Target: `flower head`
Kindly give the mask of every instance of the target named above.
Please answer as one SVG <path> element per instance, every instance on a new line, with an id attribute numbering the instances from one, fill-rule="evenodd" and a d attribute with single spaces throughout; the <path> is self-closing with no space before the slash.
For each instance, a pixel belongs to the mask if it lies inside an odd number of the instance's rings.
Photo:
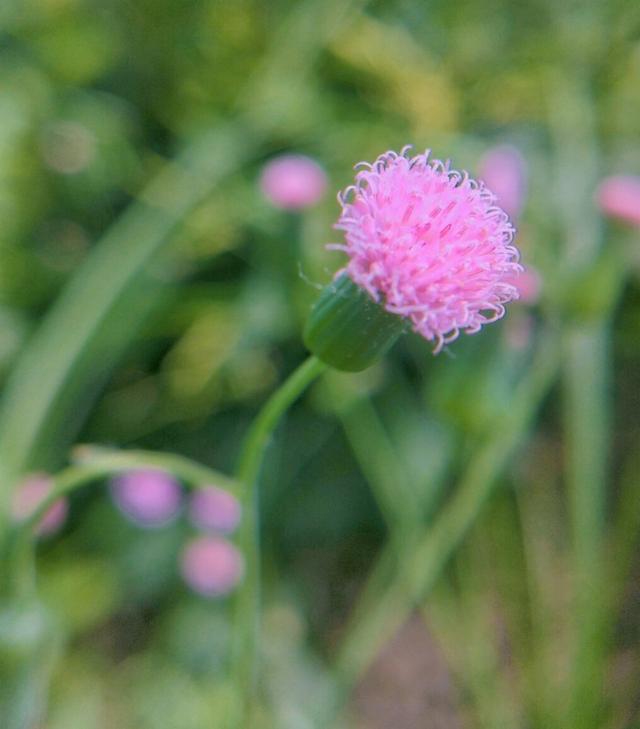
<path id="1" fill-rule="evenodd" d="M 168 523 L 178 514 L 182 496 L 180 486 L 171 475 L 161 470 L 151 469 L 137 469 L 128 472 L 114 479 L 111 484 L 111 490 L 114 501 L 118 507 L 128 518 L 139 526 L 148 527 L 157 527 Z"/>
<path id="2" fill-rule="evenodd" d="M 12 515 L 15 520 L 21 521 L 31 516 L 49 494 L 53 486 L 52 479 L 45 474 L 32 474 L 20 484 L 14 494 L 12 506 Z M 53 503 L 40 520 L 35 532 L 41 536 L 48 536 L 53 534 L 61 528 L 66 518 L 68 511 L 67 499 L 61 498 Z"/>
<path id="3" fill-rule="evenodd" d="M 299 210 L 316 204 L 323 198 L 327 185 L 327 178 L 325 172 L 316 161 L 303 155 L 283 155 L 270 160 L 264 167 L 260 181 L 261 188 L 266 198 L 275 206 L 287 210 Z"/>
<path id="4" fill-rule="evenodd" d="M 189 504 L 189 518 L 194 525 L 202 530 L 229 533 L 235 530 L 240 520 L 241 508 L 237 499 L 227 491 L 212 485 L 203 487 L 194 491 Z"/>
<path id="5" fill-rule="evenodd" d="M 243 557 L 234 546 L 224 538 L 208 536 L 201 536 L 190 541 L 184 549 L 181 560 L 181 572 L 184 580 L 192 589 L 202 595 L 209 597 L 221 596 L 231 591 L 241 579 L 244 569 Z"/>
<path id="6" fill-rule="evenodd" d="M 628 175 L 616 175 L 604 179 L 598 189 L 596 197 L 598 205 L 604 214 L 618 219 L 635 226 L 640 226 L 640 177 Z"/>
<path id="7" fill-rule="evenodd" d="M 383 304 L 387 311 L 410 320 L 415 331 L 436 344 L 436 352 L 464 331 L 470 334 L 504 316 L 506 303 L 518 297 L 518 290 L 509 278 L 521 271 L 518 251 L 512 244 L 514 229 L 504 211 L 495 205 L 495 197 L 483 184 L 437 160 L 431 160 L 428 153 L 410 157 L 406 146 L 400 154 L 390 151 L 380 156 L 373 164 L 361 163 L 354 184 L 338 195 L 343 210 L 336 227 L 345 231 L 346 244 L 330 246 L 347 252 L 349 260 L 343 271 L 374 300 Z"/>

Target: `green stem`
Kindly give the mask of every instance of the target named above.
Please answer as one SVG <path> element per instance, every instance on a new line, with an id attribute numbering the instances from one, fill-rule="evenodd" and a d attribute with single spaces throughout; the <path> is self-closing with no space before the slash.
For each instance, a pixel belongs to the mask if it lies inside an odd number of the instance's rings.
<path id="1" fill-rule="evenodd" d="M 9 531 L 3 538 L 0 550 L 0 604 L 16 600 L 25 600 L 34 597 L 36 588 L 35 573 L 35 546 L 33 540 L 27 537 L 31 532 L 22 530 L 21 525 Z"/>
<path id="2" fill-rule="evenodd" d="M 602 684 L 606 663 L 608 617 L 605 598 L 610 577 L 604 563 L 610 408 L 609 397 L 611 360 L 610 341 L 610 313 L 624 277 L 623 265 L 614 266 L 611 292 L 598 314 L 590 321 L 576 321 L 566 328 L 564 340 L 564 430 L 566 442 L 566 472 L 573 537 L 573 568 L 575 577 L 574 636 L 573 674 L 570 689 L 572 694 L 567 706 L 567 719 L 585 727 L 602 725 L 603 695 L 593 688 Z M 557 198 L 566 241 L 565 265 L 573 271 L 585 270 L 594 264 L 603 246 L 602 223 L 594 207 L 587 203 L 599 177 L 599 148 L 592 90 L 582 68 L 569 67 L 552 82 L 551 128 L 555 137 L 559 191 Z M 601 270 L 606 264 L 602 259 L 598 265 Z"/>
<path id="3" fill-rule="evenodd" d="M 423 509 L 417 497 L 418 485 L 411 483 L 411 479 L 404 464 L 398 455 L 375 408 L 367 396 L 363 396 L 341 408 L 339 404 L 336 410 L 341 421 L 347 439 L 362 472 L 372 488 L 373 494 L 391 535 L 400 542 L 408 527 L 421 522 Z M 338 404 L 348 396 L 336 385 L 334 397 Z"/>
<path id="4" fill-rule="evenodd" d="M 283 414 L 308 386 L 314 380 L 328 367 L 312 355 L 297 369 L 269 399 L 254 421 L 244 441 L 236 471 L 236 478 L 241 487 L 241 501 L 244 510 L 238 538 L 245 560 L 245 576 L 236 598 L 231 671 L 235 686 L 240 694 L 241 702 L 235 709 L 239 714 L 234 725 L 245 726 L 244 719 L 250 713 L 256 690 L 260 592 L 259 555 L 258 477 L 264 453 L 275 428 Z"/>

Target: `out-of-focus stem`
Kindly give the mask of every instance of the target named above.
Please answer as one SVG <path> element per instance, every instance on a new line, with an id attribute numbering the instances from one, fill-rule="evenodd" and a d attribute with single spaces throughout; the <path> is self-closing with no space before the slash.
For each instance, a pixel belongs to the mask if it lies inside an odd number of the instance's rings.
<path id="1" fill-rule="evenodd" d="M 573 674 L 567 718 L 581 726 L 600 726 L 602 722 L 603 695 L 594 688 L 602 684 L 606 644 L 605 584 L 607 579 L 604 568 L 605 525 L 609 436 L 609 383 L 610 377 L 609 316 L 615 299 L 589 321 L 577 321 L 567 326 L 563 343 L 564 353 L 563 379 L 564 409 L 563 415 L 566 446 L 566 477 L 573 531 L 573 569 L 575 577 L 574 638 Z M 590 200 L 598 180 L 598 142 L 593 98 L 581 70 L 574 68 L 567 72 L 563 71 L 552 83 L 550 122 L 556 145 L 558 192 L 558 212 L 564 227 L 566 273 L 583 270 L 594 265 L 602 244 L 601 223 Z M 612 293 L 617 294 L 621 286 L 615 286 Z"/>
<path id="2" fill-rule="evenodd" d="M 581 582 L 588 575 L 601 546 L 603 525 L 607 451 L 607 409 L 608 347 L 607 322 L 604 315 L 590 321 L 578 320 L 568 325 L 563 339 L 564 355 L 564 388 L 565 400 L 564 417 L 567 447 L 566 468 L 573 524 L 575 565 Z M 598 148 L 592 102 L 585 80 L 575 73 L 569 78 L 556 78 L 552 84 L 551 127 L 556 143 L 558 202 L 558 214 L 563 225 L 564 265 L 566 277 L 570 280 L 572 272 L 584 271 L 595 263 L 601 244 L 601 223 L 590 200 L 598 178 L 597 152 Z"/>
<path id="3" fill-rule="evenodd" d="M 455 494 L 432 525 L 428 526 L 414 543 L 407 546 L 394 581 L 365 614 L 357 615 L 348 632 L 337 661 L 337 670 L 345 692 L 349 689 L 367 667 L 381 645 L 390 637 L 407 614 L 417 602 L 423 599 L 440 574 L 442 569 L 473 523 L 492 492 L 498 477 L 528 428 L 541 401 L 547 393 L 557 374 L 559 355 L 556 336 L 550 335 L 541 345 L 529 371 L 515 391 L 510 412 L 493 430 L 487 442 L 477 452 L 469 464 Z"/>
<path id="4" fill-rule="evenodd" d="M 239 490 L 237 482 L 216 470 L 177 454 L 140 450 L 119 450 L 87 445 L 78 447 L 73 452 L 75 464 L 61 471 L 53 477 L 53 485 L 51 490 L 31 515 L 20 524 L 20 528 L 27 532 L 36 525 L 55 501 L 75 490 L 94 481 L 116 474 L 132 470 L 150 468 L 167 471 L 177 477 L 187 486 L 199 487 L 208 484 L 216 485 L 234 494 Z"/>
<path id="5" fill-rule="evenodd" d="M 375 498 L 393 539 L 400 539 L 403 531 L 413 524 L 420 523 L 422 515 L 422 508 L 406 468 L 396 453 L 375 408 L 367 396 L 363 396 L 336 409 L 347 439 L 362 471 L 373 490 Z M 336 387 L 334 397 L 338 401 L 343 395 Z"/>
<path id="6" fill-rule="evenodd" d="M 234 618 L 231 673 L 238 696 L 232 710 L 233 717 L 229 726 L 248 727 L 256 693 L 260 607 L 260 573 L 258 489 L 258 477 L 266 448 L 281 417 L 291 405 L 314 380 L 328 367 L 315 357 L 311 355 L 283 384 L 269 399 L 254 421 L 244 441 L 236 471 L 236 478 L 240 486 L 240 500 L 243 507 L 243 515 L 238 536 L 239 544 L 245 559 L 245 572 L 244 579 L 237 593 Z"/>

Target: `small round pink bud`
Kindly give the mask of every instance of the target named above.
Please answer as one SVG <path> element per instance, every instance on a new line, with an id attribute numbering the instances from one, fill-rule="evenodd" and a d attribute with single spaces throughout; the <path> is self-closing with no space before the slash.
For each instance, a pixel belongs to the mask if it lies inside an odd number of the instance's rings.
<path id="1" fill-rule="evenodd" d="M 181 560 L 181 573 L 188 586 L 196 592 L 207 597 L 215 597 L 222 596 L 230 592 L 241 580 L 244 570 L 244 564 L 242 556 L 234 546 L 224 538 L 209 536 L 202 536 L 194 539 L 188 543 L 183 552 Z"/>
<path id="2" fill-rule="evenodd" d="M 157 527 L 165 525 L 173 520 L 178 514 L 181 504 L 182 495 L 180 485 L 170 474 L 161 470 L 151 469 L 141 469 L 130 471 L 114 479 L 111 484 L 111 492 L 115 503 L 123 514 L 136 524 L 143 527 Z"/>
<path id="3" fill-rule="evenodd" d="M 524 158 L 517 148 L 510 145 L 499 145 L 488 151 L 481 160 L 479 166 L 479 176 L 496 197 L 498 203 L 513 220 L 517 220 L 522 210 L 526 198 L 527 186 L 527 166 Z"/>
<path id="4" fill-rule="evenodd" d="M 596 200 L 600 209 L 604 214 L 635 226 L 640 226 L 640 176 L 618 175 L 605 178 L 600 185 L 596 194 Z"/>
<path id="5" fill-rule="evenodd" d="M 188 514 L 191 521 L 197 528 L 206 531 L 215 531 L 225 533 L 232 533 L 236 528 L 241 518 L 241 508 L 237 499 L 227 491 L 214 486 L 206 486 L 194 491 L 191 497 Z"/>
<path id="6" fill-rule="evenodd" d="M 45 474 L 33 474 L 25 479 L 18 487 L 14 494 L 12 506 L 12 516 L 17 521 L 22 521 L 30 517 L 49 494 L 53 486 L 52 479 Z M 53 503 L 41 519 L 36 529 L 36 533 L 40 536 L 49 536 L 59 531 L 65 521 L 68 511 L 68 504 L 66 499 L 62 498 Z"/>
<path id="7" fill-rule="evenodd" d="M 260 180 L 260 186 L 265 197 L 276 207 L 287 210 L 297 210 L 312 206 L 318 203 L 324 195 L 327 187 L 327 175 L 317 162 L 310 158 L 302 155 L 282 155 L 269 161 L 263 169 Z"/>

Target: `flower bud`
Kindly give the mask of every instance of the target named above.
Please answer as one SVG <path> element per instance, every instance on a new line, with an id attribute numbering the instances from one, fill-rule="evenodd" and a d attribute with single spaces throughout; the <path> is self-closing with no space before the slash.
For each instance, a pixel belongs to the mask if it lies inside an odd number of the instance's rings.
<path id="1" fill-rule="evenodd" d="M 265 166 L 262 173 L 260 183 L 264 195 L 273 205 L 284 210 L 297 211 L 317 204 L 323 198 L 327 184 L 327 179 L 325 171 L 316 161 L 303 155 L 290 154 L 277 157 L 269 161 Z"/>
<path id="2" fill-rule="evenodd" d="M 200 595 L 211 598 L 224 596 L 234 589 L 242 578 L 244 570 L 244 562 L 242 556 L 234 546 L 224 538 L 209 536 L 202 536 L 193 539 L 186 546 L 182 554 L 180 567 L 183 578 L 189 587 Z"/>
<path id="3" fill-rule="evenodd" d="M 196 490 L 191 497 L 188 512 L 190 521 L 198 528 L 204 531 L 227 533 L 233 532 L 237 527 L 241 517 L 241 506 L 237 499 L 230 493 L 213 485 L 207 485 Z"/>
<path id="4" fill-rule="evenodd" d="M 163 526 L 171 522 L 178 514 L 181 506 L 182 492 L 179 484 L 172 475 L 161 470 L 153 469 L 135 469 L 120 475 L 112 481 L 111 488 L 112 497 L 117 506 L 124 515 L 138 526 L 150 528 Z"/>

